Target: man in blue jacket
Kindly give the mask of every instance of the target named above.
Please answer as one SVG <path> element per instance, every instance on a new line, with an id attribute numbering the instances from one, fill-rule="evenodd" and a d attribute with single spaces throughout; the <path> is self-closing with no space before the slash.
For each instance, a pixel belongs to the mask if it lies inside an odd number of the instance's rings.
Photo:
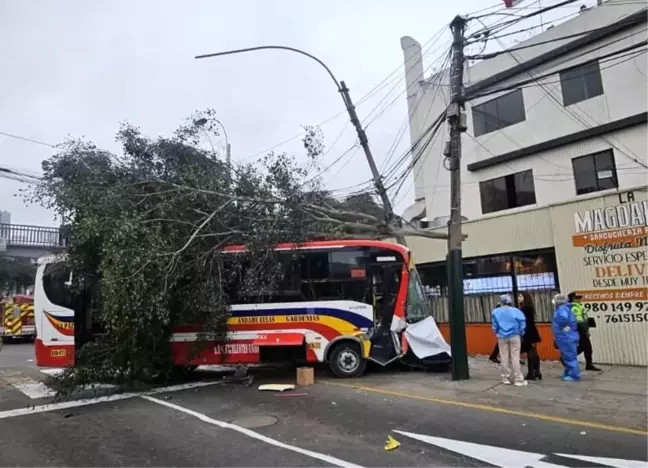
<path id="1" fill-rule="evenodd" d="M 580 380 L 580 368 L 578 360 L 578 351 L 579 335 L 576 316 L 573 313 L 571 305 L 568 301 L 566 296 L 562 294 L 557 294 L 552 301 L 555 307 L 552 323 L 552 329 L 556 346 L 559 350 L 561 355 L 561 361 L 565 369 L 561 377 L 565 381 L 576 381 Z"/>
<path id="2" fill-rule="evenodd" d="M 507 384 L 511 384 L 511 377 L 513 377 L 514 385 L 519 386 L 524 386 L 528 384 L 524 378 L 520 364 L 521 337 L 524 333 L 526 325 L 526 320 L 524 315 L 520 310 L 513 306 L 511 297 L 507 295 L 500 296 L 500 306 L 495 308 L 492 313 L 492 327 L 498 339 L 502 372 L 502 383 Z"/>

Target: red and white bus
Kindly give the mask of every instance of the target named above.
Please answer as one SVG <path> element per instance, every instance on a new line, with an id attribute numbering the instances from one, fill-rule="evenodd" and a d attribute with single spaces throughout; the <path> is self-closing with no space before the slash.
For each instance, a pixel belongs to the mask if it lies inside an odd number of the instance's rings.
<path id="1" fill-rule="evenodd" d="M 278 291 L 265 292 L 262 297 L 246 297 L 236 288 L 229 292 L 231 308 L 226 342 L 202 347 L 203 351 L 196 355 L 199 326 L 180 327 L 174 330 L 172 340 L 174 365 L 192 367 L 207 364 L 256 364 L 289 359 L 304 363 L 328 363 L 334 374 L 340 377 L 353 377 L 363 373 L 369 360 L 384 366 L 413 354 L 433 365 L 447 366 L 450 360 L 448 347 L 430 315 L 429 306 L 408 248 L 394 243 L 369 240 L 312 241 L 304 244 L 280 244 L 275 248 L 285 272 Z M 35 350 L 37 365 L 48 367 L 74 366 L 77 351 L 91 336 L 91 319 L 83 308 L 84 298 L 77 298 L 70 292 L 71 272 L 61 267 L 61 263 L 50 257 L 40 260 L 35 283 L 35 305 L 37 336 Z M 229 246 L 223 252 L 234 254 L 245 252 L 243 247 Z M 408 335 L 412 337 L 413 346 L 408 345 Z"/>

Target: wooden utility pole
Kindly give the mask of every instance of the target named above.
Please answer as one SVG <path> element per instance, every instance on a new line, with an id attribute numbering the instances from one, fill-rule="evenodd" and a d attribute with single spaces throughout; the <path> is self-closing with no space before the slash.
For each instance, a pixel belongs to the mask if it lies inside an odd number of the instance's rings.
<path id="1" fill-rule="evenodd" d="M 399 244 L 406 245 L 405 233 L 413 235 L 421 235 L 428 238 L 442 239 L 446 237 L 445 234 L 428 232 L 424 233 L 416 232 L 416 230 L 403 230 L 400 221 L 394 214 L 393 207 L 383 183 L 382 178 L 378 170 L 371 152 L 366 134 L 359 120 L 348 89 L 343 81 L 339 82 L 325 63 L 318 58 L 302 50 L 296 48 L 285 46 L 267 45 L 242 49 L 230 50 L 216 53 L 200 55 L 194 58 L 201 59 L 264 50 L 284 50 L 300 54 L 309 58 L 315 61 L 326 70 L 329 75 L 334 82 L 343 99 L 345 107 L 349 115 L 350 119 L 356 130 L 360 142 L 371 170 L 374 183 L 377 192 L 381 199 L 384 208 L 386 225 L 388 229 L 393 229 L 395 236 Z"/>
<path id="2" fill-rule="evenodd" d="M 450 336 L 452 359 L 452 380 L 460 380 L 469 379 L 463 299 L 464 294 L 463 283 L 461 212 L 461 133 L 466 131 L 466 120 L 463 112 L 464 96 L 463 76 L 464 68 L 464 35 L 466 20 L 458 15 L 450 24 L 453 35 L 451 75 L 450 73 L 451 101 L 447 113 L 447 117 L 450 129 L 449 157 L 451 207 L 448 231 L 448 253 L 447 258 L 449 297 L 449 314 Z"/>
<path id="3" fill-rule="evenodd" d="M 341 81 L 339 91 L 341 93 L 343 100 L 351 121 L 355 128 L 361 145 L 370 168 L 376 190 L 382 201 L 385 214 L 385 219 L 388 226 L 393 226 L 396 221 L 394 214 L 393 207 L 383 183 L 382 178 L 378 170 L 370 148 L 366 134 L 359 120 L 349 93 L 349 90 L 344 81 Z M 406 245 L 406 241 L 404 236 L 397 234 L 396 239 L 399 244 Z"/>

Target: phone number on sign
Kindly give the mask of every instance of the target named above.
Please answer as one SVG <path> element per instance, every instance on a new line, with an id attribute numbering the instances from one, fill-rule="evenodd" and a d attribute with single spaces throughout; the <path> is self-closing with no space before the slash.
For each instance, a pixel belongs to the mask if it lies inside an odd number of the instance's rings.
<path id="1" fill-rule="evenodd" d="M 648 323 L 648 302 L 631 302 L 612 303 L 607 302 L 595 303 L 583 303 L 584 308 L 587 312 L 600 313 L 607 313 L 604 315 L 605 323 Z"/>
<path id="2" fill-rule="evenodd" d="M 611 303 L 607 302 L 597 303 L 583 303 L 584 309 L 588 312 L 631 312 L 633 309 L 639 312 L 648 311 L 648 302 L 631 302 Z"/>

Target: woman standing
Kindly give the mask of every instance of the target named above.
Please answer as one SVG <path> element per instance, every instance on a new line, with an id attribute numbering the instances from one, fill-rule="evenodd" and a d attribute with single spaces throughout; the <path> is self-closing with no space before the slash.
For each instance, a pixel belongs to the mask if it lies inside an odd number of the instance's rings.
<path id="1" fill-rule="evenodd" d="M 542 375 L 540 371 L 540 360 L 537 348 L 537 343 L 541 342 L 541 338 L 535 323 L 535 317 L 536 313 L 532 298 L 528 292 L 524 291 L 519 293 L 518 298 L 518 306 L 525 316 L 526 322 L 526 326 L 524 334 L 522 338 L 522 343 L 521 352 L 527 354 L 528 374 L 526 377 L 527 380 L 542 380 Z"/>

